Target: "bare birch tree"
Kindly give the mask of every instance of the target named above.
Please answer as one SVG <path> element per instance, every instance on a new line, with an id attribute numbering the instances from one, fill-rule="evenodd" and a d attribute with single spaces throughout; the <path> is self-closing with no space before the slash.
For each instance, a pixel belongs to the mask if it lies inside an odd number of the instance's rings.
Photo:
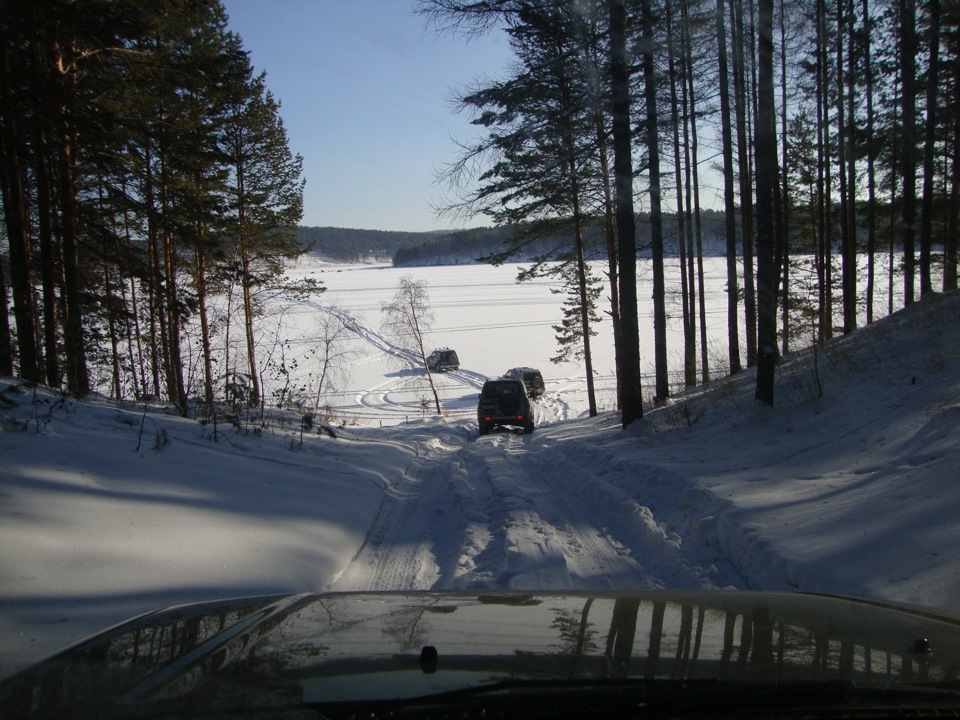
<path id="1" fill-rule="evenodd" d="M 434 399 L 437 415 L 441 412 L 439 397 L 427 361 L 426 338 L 432 328 L 434 317 L 430 307 L 426 280 L 416 281 L 405 275 L 400 279 L 396 293 L 392 301 L 381 306 L 383 316 L 382 328 L 398 346 L 416 356 L 417 362 L 423 366 Z"/>

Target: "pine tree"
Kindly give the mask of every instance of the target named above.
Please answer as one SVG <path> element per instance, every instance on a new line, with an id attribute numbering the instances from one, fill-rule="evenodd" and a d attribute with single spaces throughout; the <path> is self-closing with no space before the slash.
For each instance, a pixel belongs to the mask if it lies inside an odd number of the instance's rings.
<path id="1" fill-rule="evenodd" d="M 620 375 L 622 424 L 624 428 L 643 417 L 639 351 L 639 335 L 636 284 L 636 238 L 633 199 L 633 174 L 631 144 L 630 56 L 627 48 L 628 22 L 626 0 L 608 0 L 610 43 L 610 75 L 612 126 L 618 243 L 618 265 L 620 270 L 621 288 L 620 300 L 621 340 L 619 369 Z"/>
<path id="2" fill-rule="evenodd" d="M 27 72 L 22 64 L 15 64 L 19 55 L 13 51 L 29 44 L 31 35 L 39 31 L 32 12 L 28 12 L 28 3 L 21 0 L 4 0 L 0 7 L 0 43 L 0 121 L 3 131 L 0 153 L 0 189 L 3 199 L 3 211 L 9 250 L 13 312 L 16 325 L 17 361 L 20 376 L 30 382 L 41 382 L 41 366 L 36 351 L 38 345 L 35 329 L 37 325 L 37 311 L 32 288 L 33 271 L 29 189 L 25 182 L 29 157 L 25 107 L 14 98 L 24 92 L 20 84 Z M 13 367 L 12 350 L 11 357 L 4 359 L 3 365 Z M 4 294 L 2 302 L 6 307 L 8 297 Z"/>
<path id="3" fill-rule="evenodd" d="M 655 21 L 650 0 L 641 0 L 642 55 L 644 95 L 646 112 L 644 127 L 648 164 L 653 279 L 655 379 L 656 400 L 662 402 L 669 398 L 669 384 L 667 360 L 666 327 L 666 293 L 664 271 L 664 257 L 659 142 L 659 123 L 657 111 L 657 82 L 654 55 L 653 29 Z"/>
<path id="4" fill-rule="evenodd" d="M 941 19 L 940 0 L 928 0 L 928 70 L 926 76 L 926 109 L 923 158 L 923 180 L 921 204 L 920 253 L 920 288 L 921 296 L 932 292 L 933 286 L 931 275 L 933 232 L 935 156 L 937 143 L 938 99 L 939 91 Z"/>
<path id="5" fill-rule="evenodd" d="M 302 204 L 299 160 L 290 156 L 276 104 L 260 82 L 252 92 L 249 65 L 237 38 L 226 31 L 226 16 L 220 0 L 135 2 L 2 0 L 0 67 L 0 176 L 7 233 L 11 243 L 10 269 L 19 348 L 8 347 L 10 319 L 0 316 L 0 367 L 58 387 L 64 375 L 69 392 L 83 395 L 89 387 L 91 361 L 119 398 L 131 386 L 137 395 L 166 395 L 185 413 L 188 405 L 181 346 L 188 322 L 199 313 L 204 360 L 204 395 L 210 400 L 214 376 L 205 297 L 219 290 L 228 253 L 225 239 L 235 217 L 225 213 L 231 160 L 225 153 L 223 124 L 235 107 L 228 100 L 248 94 L 246 121 L 259 124 L 252 138 L 265 155 L 246 159 L 252 192 L 242 200 L 248 209 L 244 248 L 252 271 L 264 278 L 276 278 L 279 258 L 299 250 L 293 237 Z"/>
<path id="6" fill-rule="evenodd" d="M 902 89 L 902 147 L 903 153 L 902 238 L 904 258 L 904 304 L 911 304 L 915 299 L 915 277 L 916 161 L 916 51 L 916 9 L 914 0 L 899 0 L 899 46 Z"/>
<path id="7" fill-rule="evenodd" d="M 774 373 L 778 356 L 776 324 L 777 271 L 774 255 L 775 232 L 774 223 L 774 189 L 776 185 L 776 166 L 777 160 L 773 68 L 773 0 L 760 0 L 758 18 L 759 43 L 758 82 L 758 106 L 756 123 L 757 171 L 758 339 L 757 398 L 768 405 L 774 405 Z"/>
<path id="8" fill-rule="evenodd" d="M 550 359 L 554 364 L 585 359 L 585 333 L 589 332 L 591 336 L 595 336 L 597 332 L 591 328 L 601 321 L 597 308 L 597 301 L 602 291 L 602 282 L 586 267 L 586 293 L 580 286 L 581 281 L 580 274 L 574 264 L 565 264 L 561 275 L 564 285 L 559 288 L 551 288 L 552 293 L 566 296 L 563 305 L 563 317 L 559 325 L 553 325 L 558 345 L 558 353 Z M 590 322 L 585 324 L 583 320 L 585 314 Z M 584 297 L 588 303 L 583 304 Z"/>
<path id="9" fill-rule="evenodd" d="M 229 214 L 226 229 L 232 243 L 233 259 L 231 263 L 233 279 L 240 287 L 249 381 L 251 390 L 250 403 L 255 406 L 262 403 L 260 373 L 256 357 L 255 319 L 259 311 L 256 300 L 257 291 L 270 286 L 278 280 L 282 272 L 284 260 L 296 257 L 303 252 L 296 240 L 296 227 L 302 215 L 303 194 L 302 157 L 291 154 L 277 102 L 265 86 L 265 75 L 250 78 L 240 95 L 232 99 L 232 111 L 223 126 L 221 142 L 230 164 L 228 199 Z"/>
<path id="10" fill-rule="evenodd" d="M 595 20 L 587 14 L 575 12 L 568 4 L 558 2 L 530 8 L 507 30 L 520 65 L 515 76 L 464 95 L 459 103 L 477 114 L 475 123 L 485 128 L 486 136 L 453 165 L 447 177 L 456 184 L 460 170 L 489 157 L 489 165 L 480 176 L 480 187 L 458 203 L 452 204 L 447 211 L 486 214 L 498 224 L 522 228 L 505 250 L 488 259 L 497 264 L 526 251 L 532 242 L 550 238 L 550 247 L 534 256 L 532 266 L 520 272 L 520 280 L 543 275 L 567 276 L 571 264 L 578 279 L 573 285 L 580 294 L 583 353 L 590 414 L 597 414 L 589 344 L 591 315 L 583 309 L 590 307 L 587 261 L 590 250 L 587 232 L 595 218 L 606 218 L 608 205 L 602 158 L 605 147 L 597 134 L 598 97 L 588 79 L 596 75 L 595 54 L 588 51 L 598 34 Z"/>
<path id="11" fill-rule="evenodd" d="M 724 189 L 724 206 L 726 241 L 728 351 L 729 373 L 734 374 L 741 370 L 738 321 L 738 301 L 736 215 L 734 192 L 733 142 L 732 137 L 729 72 L 724 0 L 716 0 L 716 21 L 717 41 L 719 49 L 719 81 Z"/>

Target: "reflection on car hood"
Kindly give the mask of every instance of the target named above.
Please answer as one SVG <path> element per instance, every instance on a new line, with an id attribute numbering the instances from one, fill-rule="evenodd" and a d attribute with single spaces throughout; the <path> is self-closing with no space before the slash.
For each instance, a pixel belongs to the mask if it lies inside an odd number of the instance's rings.
<path id="1" fill-rule="evenodd" d="M 539 688 L 604 687 L 612 683 L 678 681 L 688 690 L 701 680 L 755 687 L 844 683 L 845 687 L 937 686 L 952 709 L 959 707 L 953 690 L 960 664 L 960 618 L 945 613 L 834 597 L 784 593 L 656 591 L 631 594 L 413 593 L 362 593 L 274 596 L 174 607 L 140 617 L 101 634 L 0 684 L 0 717 L 85 717 L 262 715 L 265 708 L 297 713 L 305 705 L 330 711 L 338 705 L 410 698 L 486 686 Z"/>

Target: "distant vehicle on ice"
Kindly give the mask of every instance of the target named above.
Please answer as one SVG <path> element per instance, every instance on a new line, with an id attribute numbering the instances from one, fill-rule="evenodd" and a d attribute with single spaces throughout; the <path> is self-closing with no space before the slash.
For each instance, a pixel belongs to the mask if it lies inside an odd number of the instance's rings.
<path id="1" fill-rule="evenodd" d="M 451 370 L 455 371 L 459 369 L 460 362 L 456 351 L 448 348 L 440 348 L 434 350 L 427 358 L 427 365 L 429 369 L 435 372 L 441 372 Z"/>
<path id="2" fill-rule="evenodd" d="M 509 370 L 504 373 L 503 377 L 522 380 L 526 388 L 528 396 L 534 399 L 538 398 L 543 395 L 545 388 L 544 381 L 541 372 L 537 369 L 529 367 L 517 367 Z"/>

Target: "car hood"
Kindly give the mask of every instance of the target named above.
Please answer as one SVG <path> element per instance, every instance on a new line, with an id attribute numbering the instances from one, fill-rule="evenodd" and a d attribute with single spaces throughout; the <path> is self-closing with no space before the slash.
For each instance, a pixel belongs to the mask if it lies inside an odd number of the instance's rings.
<path id="1" fill-rule="evenodd" d="M 173 607 L 145 615 L 100 634 L 0 683 L 0 713 L 3 717 L 262 716 L 267 709 L 281 717 L 318 707 L 333 718 L 339 708 L 373 707 L 388 701 L 393 709 L 421 696 L 452 697 L 488 687 L 515 694 L 521 688 L 565 692 L 578 688 L 670 687 L 673 698 L 703 687 L 828 687 L 849 698 L 851 688 L 936 687 L 943 701 L 958 708 L 954 685 L 960 662 L 960 617 L 927 609 L 808 594 L 725 591 L 655 592 L 633 593 L 342 593 L 260 597 Z"/>

